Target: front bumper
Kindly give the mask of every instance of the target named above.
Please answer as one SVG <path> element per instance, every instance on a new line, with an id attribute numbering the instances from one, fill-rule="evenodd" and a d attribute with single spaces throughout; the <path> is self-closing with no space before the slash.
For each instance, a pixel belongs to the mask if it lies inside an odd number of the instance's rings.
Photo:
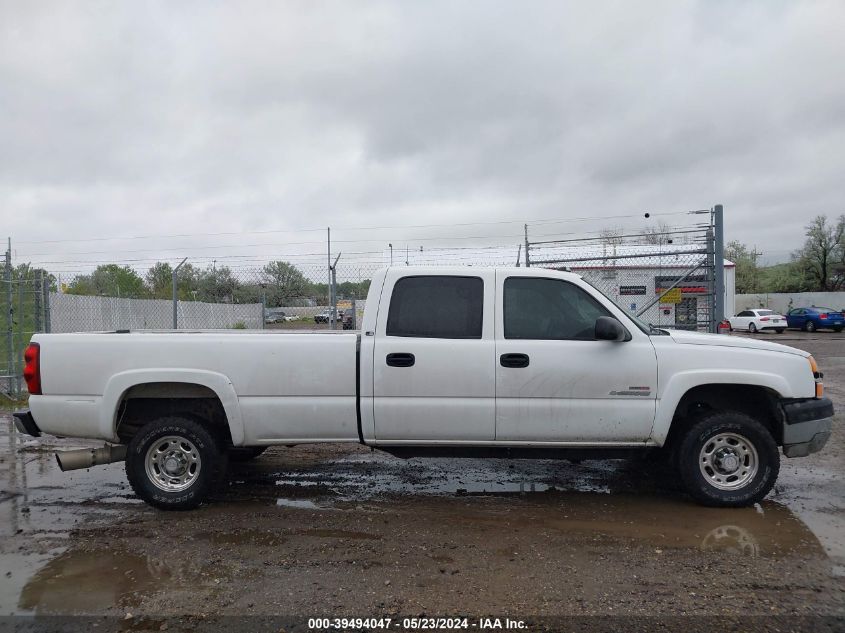
<path id="1" fill-rule="evenodd" d="M 781 402 L 782 409 L 784 413 L 783 438 L 783 452 L 786 457 L 801 457 L 820 451 L 825 445 L 830 437 L 834 410 L 833 403 L 827 398 L 814 398 L 810 399 L 795 399 L 785 400 Z"/>
<path id="2" fill-rule="evenodd" d="M 15 426 L 19 432 L 35 437 L 40 437 L 41 432 L 32 415 L 31 411 L 26 410 L 24 411 L 14 412 L 13 416 L 15 419 Z"/>

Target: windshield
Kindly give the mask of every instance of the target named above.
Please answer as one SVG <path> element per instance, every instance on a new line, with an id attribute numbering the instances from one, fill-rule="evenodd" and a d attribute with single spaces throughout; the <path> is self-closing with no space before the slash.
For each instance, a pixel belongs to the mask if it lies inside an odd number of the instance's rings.
<path id="1" fill-rule="evenodd" d="M 757 312 L 759 316 L 764 316 L 776 314 L 771 310 L 758 310 Z"/>

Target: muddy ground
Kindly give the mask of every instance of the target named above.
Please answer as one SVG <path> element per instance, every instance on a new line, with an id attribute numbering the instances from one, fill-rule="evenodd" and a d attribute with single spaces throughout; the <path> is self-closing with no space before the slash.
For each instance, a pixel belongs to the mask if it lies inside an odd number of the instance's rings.
<path id="1" fill-rule="evenodd" d="M 161 513 L 135 500 L 120 464 L 63 474 L 58 471 L 50 449 L 83 446 L 79 441 L 28 438 L 15 433 L 7 413 L 0 422 L 0 614 L 102 614 L 137 629 L 174 630 L 206 617 L 226 615 L 285 615 L 305 629 L 308 617 L 444 615 L 493 616 L 679 615 L 736 616 L 748 629 L 763 628 L 773 615 L 845 615 L 845 431 L 840 414 L 826 450 L 807 459 L 783 460 L 780 481 L 768 499 L 757 507 L 735 510 L 697 507 L 678 488 L 675 477 L 648 460 L 522 461 L 460 459 L 401 460 L 357 446 L 331 445 L 274 448 L 252 464 L 233 467 L 224 490 L 213 503 L 188 513 Z M 845 334 L 759 335 L 813 352 L 825 373 L 827 392 L 845 413 Z"/>

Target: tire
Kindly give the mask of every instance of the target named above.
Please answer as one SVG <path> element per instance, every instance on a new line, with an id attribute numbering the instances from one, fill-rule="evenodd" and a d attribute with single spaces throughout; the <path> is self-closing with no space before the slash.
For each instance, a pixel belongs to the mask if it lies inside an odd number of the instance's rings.
<path id="1" fill-rule="evenodd" d="M 775 330 L 777 334 L 781 334 L 785 331 L 784 328 L 778 328 Z"/>
<path id="2" fill-rule="evenodd" d="M 841 327 L 834 327 L 833 329 L 835 333 L 841 333 L 843 330 L 843 328 Z"/>
<path id="3" fill-rule="evenodd" d="M 256 459 L 270 447 L 262 446 L 257 447 L 237 447 L 228 449 L 228 456 L 230 461 L 239 463 L 246 462 Z"/>
<path id="4" fill-rule="evenodd" d="M 226 452 L 220 449 L 220 442 L 199 422 L 184 417 L 168 416 L 145 424 L 130 440 L 127 452 L 126 471 L 129 482 L 135 494 L 147 503 L 162 510 L 182 510 L 193 509 L 200 505 L 220 482 L 225 474 L 228 457 Z M 164 468 L 167 461 L 177 470 L 170 479 Z M 172 455 L 174 462 L 168 458 Z"/>
<path id="5" fill-rule="evenodd" d="M 749 324 L 748 329 L 749 333 L 753 334 L 757 333 L 757 328 L 756 326 L 753 322 Z"/>
<path id="6" fill-rule="evenodd" d="M 777 444 L 767 429 L 755 419 L 742 413 L 730 411 L 717 411 L 706 415 L 687 429 L 681 439 L 678 450 L 677 466 L 687 492 L 699 503 L 706 506 L 739 507 L 751 505 L 762 500 L 772 488 L 778 478 L 780 462 Z M 739 457 L 738 462 L 727 462 L 730 456 Z"/>
<path id="7" fill-rule="evenodd" d="M 809 333 L 812 333 L 816 331 L 816 327 L 814 323 L 812 321 L 808 321 L 805 323 L 804 330 Z"/>

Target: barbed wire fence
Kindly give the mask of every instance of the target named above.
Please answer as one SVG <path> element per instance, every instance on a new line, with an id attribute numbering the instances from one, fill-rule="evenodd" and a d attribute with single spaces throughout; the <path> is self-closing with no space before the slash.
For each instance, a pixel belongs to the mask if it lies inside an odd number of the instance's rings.
<path id="1" fill-rule="evenodd" d="M 33 333 L 181 329 L 264 329 L 275 330 L 356 329 L 360 324 L 372 275 L 387 265 L 528 266 L 568 269 L 578 273 L 630 314 L 660 327 L 714 331 L 721 314 L 718 303 L 721 275 L 715 210 L 694 212 L 692 223 L 657 227 L 645 232 L 605 229 L 588 234 L 555 235 L 559 239 L 533 241 L 527 224 L 522 243 L 394 250 L 392 244 L 377 257 L 364 261 L 336 253 L 320 262 L 302 262 L 282 255 L 260 266 L 193 266 L 189 260 L 175 270 L 161 261 L 145 271 L 114 265 L 121 278 L 96 270 L 56 273 L 12 260 L 11 240 L 6 253 L 0 289 L 0 331 L 4 337 L 0 358 L 0 394 L 12 397 L 24 395 L 23 353 Z M 708 221 L 700 221 L 703 213 L 710 213 Z"/>

